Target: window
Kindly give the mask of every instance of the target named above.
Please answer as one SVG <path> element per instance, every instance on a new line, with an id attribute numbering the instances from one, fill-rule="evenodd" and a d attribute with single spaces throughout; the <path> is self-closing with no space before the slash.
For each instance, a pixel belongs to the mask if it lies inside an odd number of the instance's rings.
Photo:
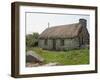
<path id="1" fill-rule="evenodd" d="M 47 45 L 48 40 L 46 39 L 45 38 L 44 44 Z"/>
<path id="2" fill-rule="evenodd" d="M 64 40 L 61 40 L 61 46 L 64 46 Z"/>

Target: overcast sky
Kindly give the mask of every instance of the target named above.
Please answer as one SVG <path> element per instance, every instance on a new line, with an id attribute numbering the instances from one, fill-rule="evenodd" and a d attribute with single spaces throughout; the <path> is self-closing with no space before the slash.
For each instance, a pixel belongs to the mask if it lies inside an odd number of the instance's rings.
<path id="1" fill-rule="evenodd" d="M 34 32 L 38 32 L 39 34 L 45 30 L 47 27 L 48 29 L 48 22 L 50 24 L 49 27 L 52 27 L 58 25 L 70 24 L 79 22 L 79 19 L 82 18 L 86 19 L 87 21 L 87 28 L 89 32 L 89 26 L 90 28 L 89 23 L 90 25 L 90 21 L 89 17 L 90 19 L 89 15 L 78 15 L 72 14 L 74 15 L 66 14 L 55 14 L 41 13 L 36 13 L 32 12 L 34 13 L 26 13 L 26 34 L 32 34 Z"/>

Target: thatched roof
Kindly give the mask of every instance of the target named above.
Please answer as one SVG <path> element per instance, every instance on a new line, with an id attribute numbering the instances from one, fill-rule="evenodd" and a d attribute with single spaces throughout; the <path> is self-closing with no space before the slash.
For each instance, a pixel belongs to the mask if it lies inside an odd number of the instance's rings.
<path id="1" fill-rule="evenodd" d="M 78 36 L 79 33 L 81 28 L 82 28 L 82 25 L 79 23 L 75 23 L 73 24 L 62 25 L 51 27 L 52 28 L 48 28 L 41 33 L 39 37 L 40 38 L 54 38 L 52 39 L 59 38 L 73 38 L 77 36 Z"/>

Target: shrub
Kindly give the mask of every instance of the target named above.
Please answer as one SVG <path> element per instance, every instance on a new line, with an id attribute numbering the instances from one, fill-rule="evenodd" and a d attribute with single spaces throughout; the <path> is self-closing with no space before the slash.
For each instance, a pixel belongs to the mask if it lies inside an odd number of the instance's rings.
<path id="1" fill-rule="evenodd" d="M 34 47 L 38 46 L 38 40 L 39 34 L 37 33 L 32 33 L 34 34 L 30 34 L 26 35 L 26 46 L 29 47 Z"/>

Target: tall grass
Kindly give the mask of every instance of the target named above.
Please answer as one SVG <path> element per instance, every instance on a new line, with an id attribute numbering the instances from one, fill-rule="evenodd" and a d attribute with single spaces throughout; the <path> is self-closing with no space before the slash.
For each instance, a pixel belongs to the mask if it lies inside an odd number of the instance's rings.
<path id="1" fill-rule="evenodd" d="M 54 51 L 44 50 L 40 48 L 31 48 L 27 50 L 32 50 L 39 54 L 45 59 L 44 64 L 46 64 L 52 62 L 56 62 L 62 65 L 72 65 L 85 64 L 89 64 L 89 49 L 87 48 L 75 50 L 65 51 Z"/>

